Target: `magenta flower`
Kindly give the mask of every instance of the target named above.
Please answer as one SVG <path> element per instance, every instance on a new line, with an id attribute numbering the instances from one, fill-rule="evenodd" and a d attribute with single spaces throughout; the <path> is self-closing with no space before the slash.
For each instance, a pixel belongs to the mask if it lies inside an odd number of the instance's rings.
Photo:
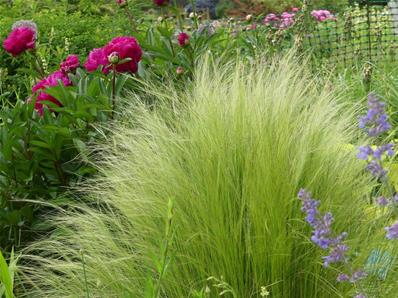
<path id="1" fill-rule="evenodd" d="M 154 0 L 154 4 L 158 6 L 163 6 L 167 5 L 169 1 L 167 0 Z"/>
<path id="2" fill-rule="evenodd" d="M 125 7 L 127 4 L 127 0 L 115 0 L 116 4 L 120 6 L 121 7 Z"/>
<path id="3" fill-rule="evenodd" d="M 107 73 L 106 66 L 108 64 L 108 60 L 103 48 L 95 48 L 90 52 L 88 57 L 85 63 L 84 62 L 84 66 L 88 72 L 92 72 L 97 70 L 99 66 L 103 66 L 102 72 Z"/>
<path id="4" fill-rule="evenodd" d="M 178 42 L 181 47 L 185 47 L 189 45 L 190 41 L 190 37 L 187 33 L 183 32 L 181 32 L 180 34 L 179 32 L 178 38 Z"/>
<path id="5" fill-rule="evenodd" d="M 116 64 L 116 71 L 121 72 L 130 72 L 135 73 L 138 69 L 138 64 L 142 57 L 142 50 L 137 41 L 134 37 L 118 37 L 111 40 L 111 42 L 106 45 L 103 49 L 103 51 L 107 60 L 110 55 L 117 53 L 119 58 L 122 62 L 124 60 L 127 62 Z"/>
<path id="6" fill-rule="evenodd" d="M 77 55 L 69 55 L 66 59 L 66 60 L 61 63 L 60 66 L 60 70 L 65 73 L 72 72 L 77 69 L 80 65 L 79 59 Z"/>
<path id="7" fill-rule="evenodd" d="M 296 13 L 300 11 L 300 9 L 296 7 L 294 7 L 290 10 L 295 13 Z"/>
<path id="8" fill-rule="evenodd" d="M 43 101 L 49 101 L 59 106 L 62 106 L 61 102 L 52 96 L 42 91 L 50 87 L 56 86 L 61 82 L 64 86 L 68 86 L 72 85 L 72 83 L 66 74 L 60 70 L 58 70 L 39 82 L 32 88 L 32 92 L 38 94 L 35 104 L 35 108 L 39 115 L 43 115 L 43 111 L 44 105 Z"/>
<path id="9" fill-rule="evenodd" d="M 336 20 L 335 16 L 329 11 L 327 10 L 313 10 L 311 13 L 311 14 L 318 22 L 322 22 L 328 20 Z"/>
<path id="10" fill-rule="evenodd" d="M 25 51 L 29 49 L 35 49 L 36 32 L 33 28 L 25 26 L 20 26 L 22 27 L 17 27 L 12 30 L 8 36 L 3 42 L 3 48 L 10 54 L 15 57 L 19 55 Z"/>

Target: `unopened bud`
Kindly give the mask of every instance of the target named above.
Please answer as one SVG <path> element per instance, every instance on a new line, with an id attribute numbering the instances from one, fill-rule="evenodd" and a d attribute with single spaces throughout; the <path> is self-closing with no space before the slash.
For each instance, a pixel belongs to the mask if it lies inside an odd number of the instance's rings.
<path id="1" fill-rule="evenodd" d="M 180 66 L 178 67 L 177 67 L 176 71 L 177 75 L 180 75 L 184 73 L 184 68 Z"/>
<path id="2" fill-rule="evenodd" d="M 120 60 L 119 54 L 116 52 L 112 52 L 108 57 L 109 64 L 110 63 L 114 65 L 118 64 Z"/>
<path id="3" fill-rule="evenodd" d="M 252 22 L 253 16 L 250 14 L 246 16 L 246 21 L 250 22 L 251 20 Z"/>
<path id="4" fill-rule="evenodd" d="M 128 4 L 127 0 L 116 0 L 116 4 L 120 6 L 119 7 L 123 8 L 127 6 Z"/>

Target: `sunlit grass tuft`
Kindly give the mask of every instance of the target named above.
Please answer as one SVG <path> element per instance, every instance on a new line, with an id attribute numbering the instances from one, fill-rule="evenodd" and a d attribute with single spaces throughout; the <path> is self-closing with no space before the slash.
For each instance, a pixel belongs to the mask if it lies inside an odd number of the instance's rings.
<path id="1" fill-rule="evenodd" d="M 297 64 L 287 57 L 272 65 L 260 64 L 252 68 L 241 64 L 220 67 L 204 62 L 194 81 L 194 86 L 182 94 L 149 88 L 147 92 L 155 95 L 162 104 L 157 108 L 147 109 L 140 105 L 126 113 L 131 120 L 114 128 L 114 137 L 100 158 L 101 175 L 82 188 L 90 193 L 91 204 L 72 206 L 51 221 L 56 229 L 51 237 L 35 242 L 23 258 L 32 264 L 25 267 L 23 283 L 33 297 L 144 297 L 148 281 L 159 281 L 157 260 L 161 260 L 162 249 L 168 239 L 167 267 L 160 283 L 160 297 L 218 297 L 224 290 L 226 297 L 260 297 L 261 291 L 270 293 L 270 297 L 286 298 L 291 297 L 346 297 L 351 287 L 341 287 L 335 281 L 338 270 L 324 269 L 321 264 L 322 252 L 309 242 L 310 230 L 304 221 L 297 195 L 299 187 L 306 187 L 320 200 L 322 211 L 331 210 L 335 217 L 334 230 L 349 232 L 348 243 L 353 251 L 359 253 L 357 263 L 361 265 L 383 235 L 375 228 L 367 206 L 367 196 L 372 185 L 363 171 L 363 164 L 357 161 L 354 151 L 347 145 L 357 138 L 354 113 L 341 104 L 334 93 L 316 85 Z M 173 233 L 165 233 L 169 201 L 173 203 Z"/>

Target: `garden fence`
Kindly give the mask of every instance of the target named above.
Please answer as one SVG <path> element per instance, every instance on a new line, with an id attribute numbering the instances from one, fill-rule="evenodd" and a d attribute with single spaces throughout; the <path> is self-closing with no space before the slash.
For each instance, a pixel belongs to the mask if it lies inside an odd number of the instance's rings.
<path id="1" fill-rule="evenodd" d="M 398 59 L 398 0 L 387 1 L 375 0 L 367 0 L 360 3 L 355 6 L 349 11 L 341 15 L 337 16 L 336 20 L 330 20 L 310 25 L 307 28 L 304 40 L 304 48 L 311 50 L 314 59 L 323 63 L 331 63 L 335 66 L 341 66 L 348 67 L 358 62 L 362 63 L 364 62 L 375 63 L 383 61 L 393 62 Z"/>

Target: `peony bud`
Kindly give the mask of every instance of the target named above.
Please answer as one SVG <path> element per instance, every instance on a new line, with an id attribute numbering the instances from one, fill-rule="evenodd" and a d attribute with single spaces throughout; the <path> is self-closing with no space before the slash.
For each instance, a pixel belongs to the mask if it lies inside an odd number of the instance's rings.
<path id="1" fill-rule="evenodd" d="M 190 43 L 190 37 L 187 33 L 183 32 L 181 32 L 178 36 L 178 42 L 181 47 L 185 47 L 189 45 Z"/>
<path id="2" fill-rule="evenodd" d="M 108 62 L 114 65 L 117 65 L 119 63 L 120 59 L 119 54 L 116 52 L 112 52 L 108 57 Z"/>
<path id="3" fill-rule="evenodd" d="M 127 0 L 115 0 L 116 4 L 120 6 L 119 7 L 123 8 L 127 6 L 128 4 Z"/>
<path id="4" fill-rule="evenodd" d="M 184 68 L 180 66 L 178 66 L 176 70 L 177 75 L 182 75 L 184 72 Z"/>

